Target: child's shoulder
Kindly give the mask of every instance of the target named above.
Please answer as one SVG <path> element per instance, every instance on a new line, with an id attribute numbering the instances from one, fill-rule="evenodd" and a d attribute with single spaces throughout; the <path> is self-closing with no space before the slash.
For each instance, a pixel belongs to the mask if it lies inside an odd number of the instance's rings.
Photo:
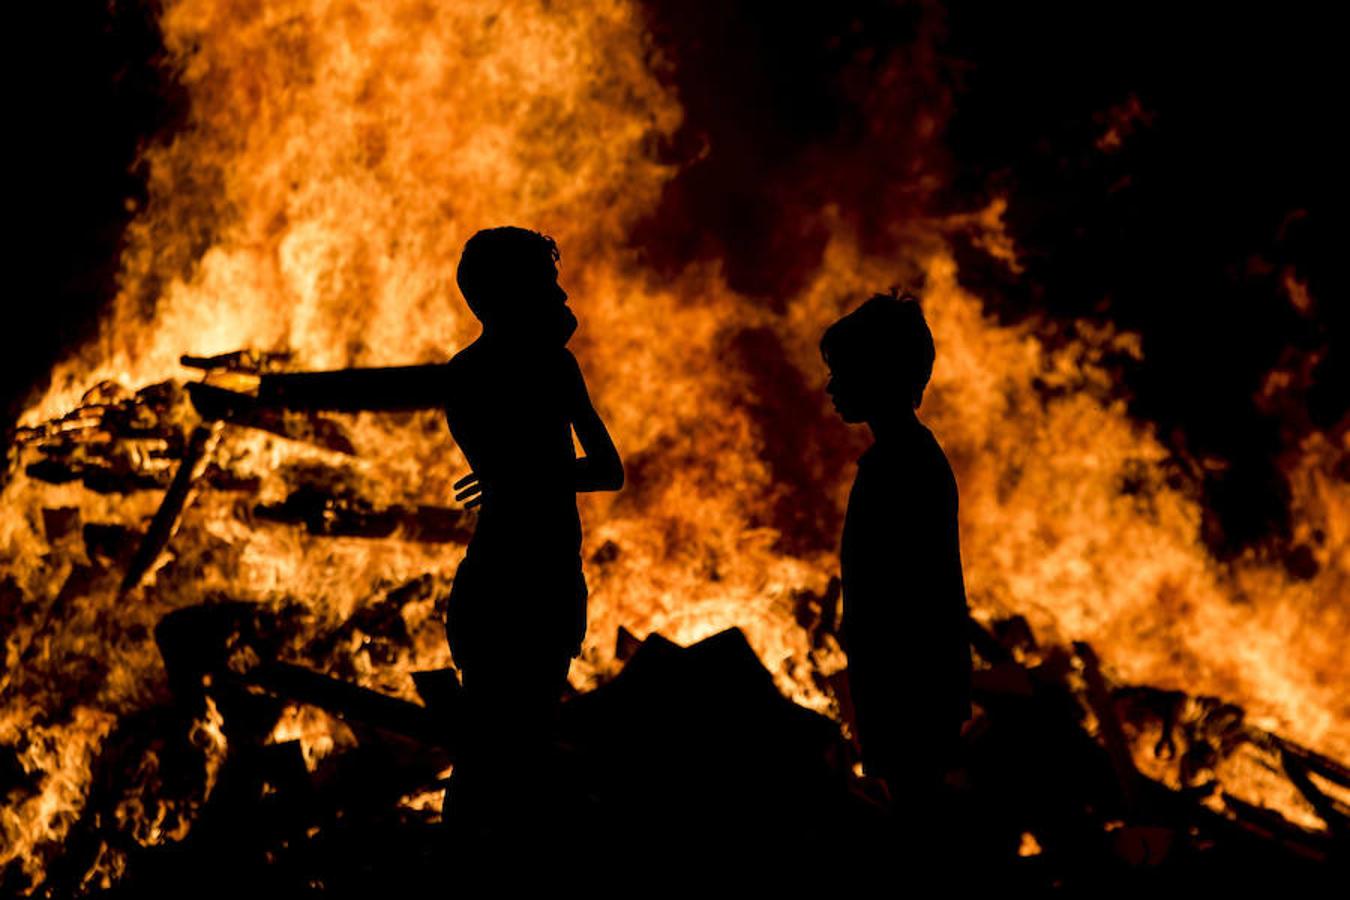
<path id="1" fill-rule="evenodd" d="M 484 349 L 480 342 L 474 341 L 456 352 L 445 365 L 446 371 L 452 374 L 475 368 L 482 365 L 485 359 Z"/>
<path id="2" fill-rule="evenodd" d="M 860 460 L 860 466 L 870 471 L 875 482 L 888 481 L 897 486 L 905 485 L 911 490 L 914 486 L 946 492 L 955 490 L 955 479 L 948 457 L 936 438 L 926 426 L 918 425 L 904 439 L 874 443 Z"/>
<path id="3" fill-rule="evenodd" d="M 483 373 L 483 361 L 479 352 L 470 344 L 453 355 L 442 367 L 442 378 L 449 396 L 454 397 L 467 387 L 481 381 Z"/>

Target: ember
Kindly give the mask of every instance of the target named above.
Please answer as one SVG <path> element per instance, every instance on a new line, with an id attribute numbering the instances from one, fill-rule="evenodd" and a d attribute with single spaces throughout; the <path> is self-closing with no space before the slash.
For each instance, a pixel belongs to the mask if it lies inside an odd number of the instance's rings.
<path id="1" fill-rule="evenodd" d="M 959 132 L 939 10 L 922 3 L 833 21 L 814 65 L 837 67 L 829 98 L 793 81 L 794 112 L 832 136 L 778 157 L 720 132 L 711 110 L 756 108 L 738 128 L 763 129 L 751 74 L 724 99 L 690 73 L 713 52 L 684 31 L 706 26 L 713 49 L 747 23 L 704 11 L 684 23 L 660 2 L 494 3 L 166 0 L 155 5 L 163 76 L 182 92 L 183 119 L 142 140 L 137 165 L 146 189 L 126 225 L 116 275 L 89 339 L 72 341 L 16 411 L 0 493 L 0 627 L 7 665 L 0 686 L 0 883 L 7 893 L 65 897 L 110 888 L 148 897 L 209 870 L 239 889 L 387 890 L 437 884 L 454 818 L 440 799 L 458 749 L 459 698 L 440 613 L 476 515 L 451 504 L 467 465 L 436 410 L 226 408 L 217 419 L 200 412 L 270 382 L 302 389 L 306 372 L 441 363 L 476 334 L 453 285 L 458 250 L 479 227 L 517 221 L 553 234 L 564 249 L 560 275 L 584 324 L 572 344 L 628 467 L 623 492 L 581 499 L 592 619 L 564 707 L 563 768 L 578 831 L 641 874 L 639 840 L 716 854 L 719 838 L 753 831 L 782 863 L 808 844 L 822 881 L 846 877 L 837 840 L 876 841 L 885 804 L 856 772 L 839 625 L 838 533 L 858 442 L 829 415 L 817 343 L 824 327 L 875 289 L 910 284 L 921 297 L 941 354 L 922 411 L 956 469 L 978 709 L 966 732 L 952 827 L 991 874 L 1030 887 L 1114 885 L 1122 872 L 1233 886 L 1306 870 L 1343 854 L 1350 817 L 1350 710 L 1344 658 L 1350 505 L 1347 417 L 1317 380 L 1334 353 L 1290 344 L 1241 398 L 1276 419 L 1267 460 L 1284 486 L 1284 531 L 1266 544 L 1224 524 L 1223 455 L 1189 446 L 1185 424 L 1139 409 L 1126 376 L 1148 364 L 1153 348 L 1134 319 L 1037 306 L 1047 256 L 1015 191 L 952 176 Z M 1136 146 L 1168 123 L 1145 92 L 1113 97 L 1066 150 L 1114 174 L 1110 196 L 1127 190 Z M 1253 259 L 1308 334 L 1322 335 L 1319 287 L 1297 265 Z M 1282 235 L 1307 215 L 1283 209 Z M 904 37 L 872 39 L 864 21 Z"/>

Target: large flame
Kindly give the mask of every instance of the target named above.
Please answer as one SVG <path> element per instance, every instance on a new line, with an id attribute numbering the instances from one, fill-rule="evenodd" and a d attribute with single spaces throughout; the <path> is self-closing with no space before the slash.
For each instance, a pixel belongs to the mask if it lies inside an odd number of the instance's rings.
<path id="1" fill-rule="evenodd" d="M 969 597 L 978 618 L 1023 613 L 1041 635 L 1092 642 L 1115 678 L 1236 700 L 1260 723 L 1332 756 L 1350 757 L 1350 721 L 1343 662 L 1350 491 L 1330 473 L 1346 438 L 1317 435 L 1289 452 L 1296 520 L 1319 565 L 1304 581 L 1253 557 L 1219 565 L 1199 540 L 1200 504 L 1154 434 L 1128 417 L 1100 361 L 1103 351 L 1136 348 L 1132 335 L 1083 328 L 1049 350 L 1030 325 L 999 327 L 958 284 L 949 238 L 957 230 L 1017 261 L 995 205 L 959 220 L 896 222 L 910 238 L 900 256 L 870 256 L 844 216 L 832 218 L 824 260 L 800 291 L 771 310 L 729 290 L 716 265 L 697 266 L 663 282 L 637 264 L 626 238 L 675 172 L 650 150 L 681 123 L 680 99 L 659 80 L 639 9 L 625 0 L 578 3 L 291 0 L 168 0 L 161 21 L 166 47 L 192 102 L 185 128 L 144 150 L 150 198 L 129 227 L 118 293 L 95 339 L 58 365 L 49 391 L 24 414 L 29 425 L 67 412 L 93 386 L 109 380 L 131 388 L 187 375 L 177 359 L 247 348 L 291 351 L 297 369 L 442 361 L 477 332 L 452 280 L 460 247 L 477 228 L 518 223 L 553 234 L 563 250 L 562 277 L 583 325 L 574 344 L 596 401 L 629 465 L 630 485 L 621 495 L 583 498 L 592 615 L 585 653 L 571 674 L 581 688 L 612 670 L 616 627 L 688 641 L 738 625 L 791 697 L 836 715 L 824 677 L 844 665 L 837 645 L 813 643 L 795 617 L 804 591 L 823 597 L 838 561 L 825 542 L 793 539 L 785 507 L 836 526 L 861 440 L 829 418 L 816 342 L 826 324 L 870 293 L 898 282 L 921 282 L 939 357 L 922 413 L 947 450 L 960 481 L 962 540 Z M 46 774 L 33 797 L 3 810 L 0 866 L 17 857 L 34 877 L 43 869 L 38 847 L 60 840 L 85 801 L 90 761 L 117 720 L 164 692 L 152 628 L 167 611 L 221 595 L 304 609 L 307 635 L 328 630 L 389 589 L 430 572 L 427 597 L 403 608 L 412 646 L 391 662 L 343 646 L 347 678 L 409 696 L 408 672 L 450 663 L 432 608 L 463 551 L 409 541 L 310 536 L 286 525 L 257 520 L 228 492 L 202 491 L 186 511 L 168 563 L 126 601 L 115 601 L 119 572 L 85 567 L 82 548 L 45 539 L 41 510 L 77 506 L 82 522 L 146 523 L 161 494 L 101 495 L 12 475 L 5 485 L 0 534 L 6 573 L 26 600 L 21 626 L 7 638 L 0 743 L 21 748 L 25 771 Z M 377 503 L 447 503 L 465 466 L 438 414 L 353 416 L 357 461 L 339 463 Z M 339 465 L 328 452 L 244 429 L 227 429 L 214 454 L 222 466 L 260 479 L 261 500 L 281 500 L 296 465 Z M 317 755 L 334 745 L 319 726 L 292 715 L 282 725 Z M 787 446 L 810 477 L 787 492 L 777 470 Z M 91 579 L 83 593 L 61 590 L 75 576 Z"/>

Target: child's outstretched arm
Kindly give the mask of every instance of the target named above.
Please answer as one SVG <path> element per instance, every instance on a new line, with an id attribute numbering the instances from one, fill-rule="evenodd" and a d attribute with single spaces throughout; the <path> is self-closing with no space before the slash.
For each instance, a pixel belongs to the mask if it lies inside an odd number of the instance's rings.
<path id="1" fill-rule="evenodd" d="M 394 367 L 356 368 L 328 371 L 272 373 L 236 373 L 223 385 L 206 382 L 192 382 L 187 386 L 192 401 L 202 416 L 208 419 L 232 418 L 266 409 L 354 411 L 390 411 L 434 408 L 443 404 L 445 393 L 444 365 L 415 365 Z"/>
<path id="2" fill-rule="evenodd" d="M 584 378 L 574 357 L 570 352 L 566 352 L 572 383 L 572 424 L 585 455 L 576 461 L 575 475 L 576 491 L 617 491 L 624 485 L 624 472 L 621 459 L 609 433 L 590 400 Z"/>

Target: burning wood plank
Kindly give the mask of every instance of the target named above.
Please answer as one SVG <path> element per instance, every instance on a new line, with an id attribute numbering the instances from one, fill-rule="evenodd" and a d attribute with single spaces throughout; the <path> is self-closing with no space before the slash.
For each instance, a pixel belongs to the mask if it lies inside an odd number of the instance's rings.
<path id="1" fill-rule="evenodd" d="M 207 357 L 185 354 L 180 357 L 180 363 L 186 367 L 198 369 L 206 372 L 221 371 L 258 375 L 264 372 L 279 371 L 291 360 L 292 354 L 288 352 L 257 351 L 250 349 L 243 349 Z"/>
<path id="2" fill-rule="evenodd" d="M 1119 783 L 1120 790 L 1127 812 L 1135 808 L 1137 801 L 1137 787 L 1140 774 L 1134 764 L 1127 741 L 1121 727 L 1104 678 L 1099 660 L 1090 645 L 1085 642 L 1075 642 L 1073 646 L 1078 658 L 1084 662 L 1083 672 L 1087 686 L 1086 698 L 1097 718 L 1099 733 L 1109 755 Z"/>
<path id="3" fill-rule="evenodd" d="M 1307 766 L 1337 785 L 1350 780 L 1346 767 L 1243 722 L 1241 708 L 1175 692 L 1113 683 L 1096 662 L 1095 652 L 1085 643 L 1074 644 L 1074 656 L 1080 661 L 1084 684 L 1075 686 L 1075 666 L 1056 648 L 1036 648 L 1029 631 L 1017 622 L 1000 622 L 988 630 L 972 622 L 972 645 L 992 667 L 975 670 L 975 701 L 983 707 L 986 721 L 975 728 L 1003 730 L 1056 720 L 1071 726 L 1068 707 L 1057 709 L 1047 689 L 1064 697 L 1075 696 L 1082 709 L 1092 711 L 1096 719 L 1095 739 L 1101 754 L 1097 769 L 1111 772 L 1119 798 L 1113 805 L 1125 820 L 1159 818 L 1177 828 L 1194 826 L 1217 839 L 1274 841 L 1303 859 L 1326 860 L 1335 844 L 1340 805 L 1298 774 Z M 1253 756 L 1254 763 L 1270 773 L 1285 771 L 1291 790 L 1301 792 L 1329 825 L 1330 832 L 1315 831 L 1241 798 L 1242 786 L 1223 782 L 1215 771 L 1212 781 L 1197 784 L 1190 759 L 1204 759 L 1207 770 L 1243 753 Z M 1136 753 L 1173 760 L 1181 789 L 1171 788 L 1139 771 Z M 1161 725 L 1162 735 L 1149 750 L 1131 752 L 1131 742 L 1122 723 L 1141 733 L 1148 725 Z M 1039 732 L 1035 739 L 1048 742 L 1047 751 L 1061 746 L 1071 731 L 1064 730 L 1060 738 Z M 1181 722 L 1183 708 L 1190 717 L 1209 709 L 1220 711 L 1211 721 Z M 1179 755 L 1172 746 L 1172 731 L 1181 725 L 1186 748 Z M 1014 650 L 1028 659 L 1027 665 L 1014 659 Z"/>
<path id="4" fill-rule="evenodd" d="M 447 715 L 454 715 L 455 704 L 451 702 L 439 709 L 435 715 L 426 707 L 328 676 L 304 667 L 286 663 L 274 662 L 257 667 L 239 678 L 241 682 L 263 688 L 278 697 L 319 707 L 345 720 L 371 727 L 377 727 L 437 746 L 451 747 L 454 723 Z"/>
<path id="5" fill-rule="evenodd" d="M 188 502 L 195 482 L 205 469 L 212 451 L 220 439 L 222 423 L 210 423 L 197 426 L 192 432 L 178 469 L 120 585 L 122 595 L 135 588 L 157 559 L 173 535 L 182 513 Z"/>
<path id="6" fill-rule="evenodd" d="M 346 455 L 355 455 L 355 449 L 344 428 L 333 420 L 302 411 L 265 408 L 251 395 L 206 383 L 192 382 L 187 387 L 194 405 L 205 419 L 223 421 L 233 425 L 262 430 L 290 440 L 294 440 Z"/>
<path id="7" fill-rule="evenodd" d="M 85 394 L 85 402 L 65 416 L 15 431 L 15 447 L 36 459 L 26 465 L 25 472 L 32 478 L 58 484 L 81 480 L 88 489 L 101 493 L 121 493 L 168 488 L 174 477 L 174 463 L 189 451 L 195 416 L 188 400 L 197 401 L 196 392 L 215 397 L 243 396 L 216 386 L 197 383 L 188 385 L 187 394 L 174 381 L 149 385 L 132 394 L 112 383 L 97 386 Z M 316 414 L 275 409 L 256 409 L 229 416 L 230 421 L 349 456 L 355 451 L 341 424 Z M 229 489 L 248 489 L 253 486 L 216 467 L 205 473 L 213 486 Z"/>
<path id="8" fill-rule="evenodd" d="M 182 455 L 185 443 L 183 434 L 185 414 L 189 412 L 176 385 L 166 382 L 148 386 L 132 395 L 114 383 L 103 383 L 87 392 L 81 405 L 63 417 L 17 431 L 14 442 L 21 452 L 40 457 L 25 467 L 28 476 L 56 484 L 80 480 L 90 489 L 102 493 L 118 493 L 166 487 L 172 479 L 172 461 Z"/>
<path id="9" fill-rule="evenodd" d="M 469 514 L 459 509 L 430 505 L 378 507 L 362 497 L 325 490 L 312 485 L 301 485 L 280 504 L 259 504 L 253 509 L 256 515 L 266 520 L 303 525 L 312 535 L 381 538 L 390 537 L 432 543 L 467 543 L 472 534 Z"/>
<path id="10" fill-rule="evenodd" d="M 207 383 L 188 384 L 188 394 L 205 421 L 191 431 L 177 470 L 122 583 L 123 595 L 137 586 L 167 545 L 187 504 L 194 484 L 205 470 L 226 421 L 282 432 L 289 420 L 268 407 L 345 410 L 418 408 L 432 404 L 440 389 L 443 367 L 423 366 L 313 373 L 276 374 L 265 371 L 290 357 L 278 354 L 253 354 L 245 350 L 221 356 L 206 358 L 183 356 L 182 363 L 210 372 L 221 370 L 249 375 L 257 373 L 260 381 L 257 397 Z M 336 516 L 334 503 L 323 504 L 307 521 L 325 527 L 337 519 L 363 535 L 386 537 L 401 524 L 414 535 L 433 540 L 440 536 L 449 541 L 460 536 L 452 524 L 446 532 L 446 517 L 430 510 L 347 510 L 347 516 Z M 319 436 L 326 447 L 350 454 L 354 450 L 343 435 L 324 432 Z M 314 440 L 315 432 L 305 436 Z"/>

